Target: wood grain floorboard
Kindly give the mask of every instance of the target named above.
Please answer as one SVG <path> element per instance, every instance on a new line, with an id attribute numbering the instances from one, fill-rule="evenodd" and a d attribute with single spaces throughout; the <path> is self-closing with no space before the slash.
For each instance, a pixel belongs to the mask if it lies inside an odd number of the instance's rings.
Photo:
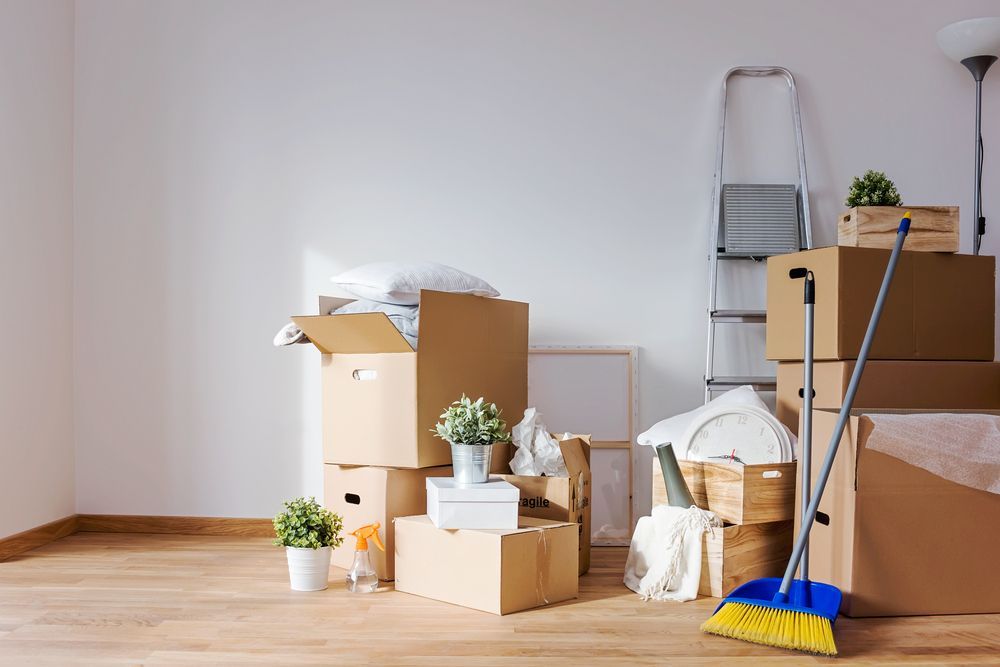
<path id="1" fill-rule="evenodd" d="M 363 664 L 423 666 L 534 665 L 626 665 L 747 664 L 976 664 L 995 664 L 1000 658 L 1000 615 L 989 615 L 859 620 L 840 618 L 835 629 L 842 658 L 834 661 L 703 635 L 697 628 L 718 602 L 712 598 L 683 603 L 643 602 L 620 584 L 626 550 L 619 548 L 595 548 L 592 572 L 582 578 L 580 599 L 550 607 L 499 617 L 385 589 L 367 596 L 348 594 L 341 584 L 342 570 L 331 569 L 331 589 L 314 594 L 289 591 L 284 554 L 265 538 L 114 534 L 81 532 L 0 563 L 0 663 L 37 665 L 118 664 L 185 665 Z"/>

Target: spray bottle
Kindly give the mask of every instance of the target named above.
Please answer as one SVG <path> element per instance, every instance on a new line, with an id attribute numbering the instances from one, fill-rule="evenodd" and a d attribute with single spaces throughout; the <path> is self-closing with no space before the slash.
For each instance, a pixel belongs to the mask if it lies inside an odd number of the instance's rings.
<path id="1" fill-rule="evenodd" d="M 353 563 L 346 577 L 346 588 L 352 592 L 365 593 L 374 592 L 378 587 L 378 577 L 371 563 L 368 551 L 368 540 L 372 539 L 380 550 L 385 551 L 385 547 L 378 534 L 380 523 L 376 523 L 364 526 L 350 533 L 357 538 L 356 550 Z"/>

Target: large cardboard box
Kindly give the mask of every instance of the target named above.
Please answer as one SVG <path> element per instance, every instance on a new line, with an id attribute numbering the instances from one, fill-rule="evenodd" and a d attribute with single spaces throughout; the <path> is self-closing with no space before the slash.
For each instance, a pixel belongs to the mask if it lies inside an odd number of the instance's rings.
<path id="1" fill-rule="evenodd" d="M 739 525 L 744 525 L 788 521 L 792 519 L 797 464 L 793 462 L 773 464 L 752 464 L 746 465 L 689 461 L 683 460 L 678 462 L 684 478 L 697 506 L 713 512 L 724 522 Z M 661 468 L 654 459 L 653 465 L 652 496 L 652 505 L 667 504 L 668 498 Z"/>
<path id="2" fill-rule="evenodd" d="M 481 396 L 496 404 L 508 419 L 519 419 L 527 405 L 528 304 L 505 300 L 424 290 L 420 296 L 420 328 L 418 349 L 414 351 L 384 313 L 368 313 L 295 317 L 291 318 L 322 353 L 324 459 L 327 463 L 415 468 L 450 464 L 450 446 L 431 433 L 443 410 L 464 393 L 473 398 Z M 351 300 L 322 297 L 319 309 L 324 313 Z"/>
<path id="3" fill-rule="evenodd" d="M 341 546 L 333 550 L 331 561 L 333 565 L 347 569 L 352 565 L 356 544 L 355 538 L 346 534 L 363 526 L 377 522 L 381 523 L 380 536 L 387 549 L 383 552 L 370 543 L 369 552 L 374 567 L 381 580 L 392 580 L 394 576 L 394 518 L 426 512 L 426 477 L 449 477 L 452 473 L 451 466 L 417 469 L 398 469 L 362 466 L 340 466 L 326 463 L 324 467 L 324 506 L 343 517 L 345 539 Z"/>
<path id="4" fill-rule="evenodd" d="M 583 435 L 560 441 L 560 446 L 569 474 L 568 478 L 537 476 L 510 475 L 509 463 L 511 447 L 495 446 L 493 454 L 493 470 L 503 472 L 493 476 L 507 481 L 520 490 L 519 515 L 527 517 L 574 523 L 579 527 L 579 574 L 583 575 L 589 570 L 591 555 L 591 496 L 590 437 Z M 503 464 L 498 466 L 498 456 Z"/>
<path id="5" fill-rule="evenodd" d="M 997 572 L 1000 537 L 1000 496 L 951 482 L 896 458 L 865 447 L 874 426 L 864 413 L 883 412 L 921 412 L 912 410 L 855 410 L 847 426 L 810 537 L 810 578 L 839 587 L 844 594 L 841 613 L 854 617 L 1000 612 L 1000 577 Z M 815 410 L 814 415 L 814 438 L 813 479 L 817 478 L 837 417 L 835 410 Z"/>
<path id="6" fill-rule="evenodd" d="M 867 362 L 854 403 L 855 408 L 911 408 L 1000 409 L 1000 363 L 983 362 L 911 361 L 875 361 Z M 855 363 L 855 361 L 826 361 L 814 363 L 814 409 L 840 409 Z M 783 362 L 778 364 L 777 381 L 776 417 L 794 433 L 798 433 L 803 367 L 801 362 Z"/>
<path id="7" fill-rule="evenodd" d="M 572 564 L 577 562 L 578 532 L 576 524 L 522 517 L 517 530 L 447 530 L 434 527 L 427 515 L 396 518 L 396 590 L 501 615 L 575 598 L 578 594 L 578 574 Z"/>
<path id="8" fill-rule="evenodd" d="M 994 360 L 995 294 L 996 264 L 994 257 L 906 251 L 902 253 L 869 358 L 879 359 L 972 360 L 990 361 Z M 766 357 L 772 360 L 801 360 L 803 356 L 803 281 L 788 279 L 789 270 L 798 266 L 812 270 L 816 277 L 815 334 L 815 358 L 827 361 L 857 358 L 891 251 L 871 248 L 830 247 L 771 257 L 767 262 L 767 296 Z"/>

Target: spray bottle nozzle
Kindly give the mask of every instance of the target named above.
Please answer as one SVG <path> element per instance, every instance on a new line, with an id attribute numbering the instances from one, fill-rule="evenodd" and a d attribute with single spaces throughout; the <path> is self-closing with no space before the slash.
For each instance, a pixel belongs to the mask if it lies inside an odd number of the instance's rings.
<path id="1" fill-rule="evenodd" d="M 385 551 L 385 547 L 380 538 L 378 531 L 381 524 L 377 522 L 362 527 L 350 533 L 357 538 L 356 551 L 368 551 L 368 539 L 372 539 L 380 550 Z"/>

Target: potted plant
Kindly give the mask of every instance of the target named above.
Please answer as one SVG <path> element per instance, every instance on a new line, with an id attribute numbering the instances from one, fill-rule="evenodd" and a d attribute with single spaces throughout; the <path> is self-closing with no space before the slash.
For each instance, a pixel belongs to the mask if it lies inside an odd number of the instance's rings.
<path id="1" fill-rule="evenodd" d="M 313 498 L 300 497 L 284 503 L 284 510 L 274 517 L 273 524 L 276 535 L 275 544 L 286 548 L 291 588 L 298 591 L 317 591 L 327 589 L 330 562 L 332 549 L 342 545 L 343 539 L 340 534 L 343 528 L 342 516 L 325 509 Z"/>
<path id="2" fill-rule="evenodd" d="M 845 204 L 850 209 L 841 215 L 838 222 L 838 245 L 889 249 L 894 245 L 899 221 L 903 213 L 901 197 L 894 183 L 882 172 L 867 169 L 863 175 L 852 180 Z M 957 252 L 959 240 L 958 228 L 959 218 L 959 208 L 954 206 L 907 206 L 913 217 L 912 226 L 907 241 L 907 250 Z"/>
<path id="3" fill-rule="evenodd" d="M 438 437 L 450 443 L 451 447 L 454 479 L 461 484 L 481 483 L 488 481 L 493 443 L 509 442 L 510 436 L 500 410 L 492 403 L 486 403 L 483 397 L 473 401 L 464 395 L 453 403 L 439 417 L 444 421 L 438 423 L 433 430 Z"/>

